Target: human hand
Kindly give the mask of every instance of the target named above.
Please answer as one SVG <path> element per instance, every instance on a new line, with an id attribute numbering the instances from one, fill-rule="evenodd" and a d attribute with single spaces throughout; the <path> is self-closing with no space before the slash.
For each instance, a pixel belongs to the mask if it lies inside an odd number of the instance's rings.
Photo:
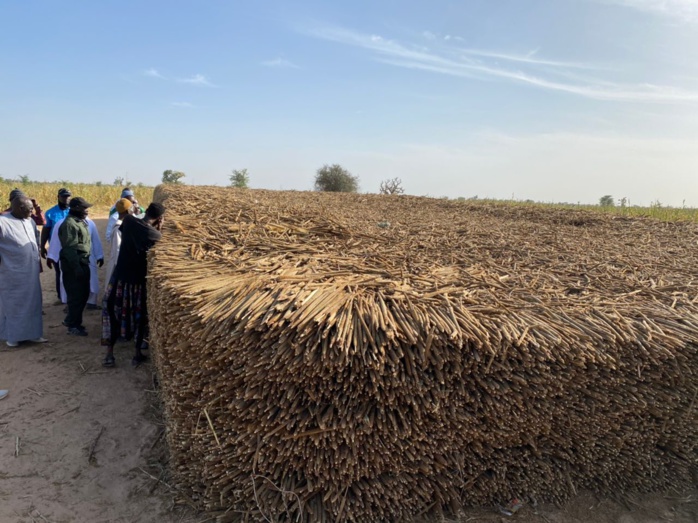
<path id="1" fill-rule="evenodd" d="M 47 250 L 44 245 L 43 247 L 42 245 L 41 250 L 41 255 L 45 260 L 47 257 Z"/>
<path id="2" fill-rule="evenodd" d="M 101 268 L 103 266 L 104 262 L 104 260 L 102 259 L 98 259 L 96 263 L 97 263 L 97 266 Z"/>
<path id="3" fill-rule="evenodd" d="M 53 269 L 54 261 L 49 258 L 46 259 L 46 264 L 49 269 Z M 45 258 L 46 258 L 45 254 L 44 257 Z"/>

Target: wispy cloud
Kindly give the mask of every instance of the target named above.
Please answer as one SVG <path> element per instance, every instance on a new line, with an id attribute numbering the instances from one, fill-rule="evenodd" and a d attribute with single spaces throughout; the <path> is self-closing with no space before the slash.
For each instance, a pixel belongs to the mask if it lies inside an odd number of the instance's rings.
<path id="1" fill-rule="evenodd" d="M 184 108 L 193 108 L 196 107 L 192 104 L 188 102 L 172 102 L 171 105 L 175 107 Z"/>
<path id="2" fill-rule="evenodd" d="M 591 99 L 628 102 L 667 103 L 698 102 L 698 92 L 665 85 L 619 83 L 597 78 L 580 78 L 570 74 L 570 69 L 579 68 L 581 64 L 561 62 L 539 58 L 532 54 L 522 56 L 490 51 L 461 50 L 456 46 L 442 46 L 437 50 L 430 50 L 400 43 L 377 35 L 371 35 L 336 27 L 328 27 L 310 32 L 311 36 L 367 50 L 376 60 L 393 66 L 479 80 L 494 79 L 527 85 L 546 90 L 563 92 Z M 516 62 L 522 67 L 526 66 L 529 71 L 505 67 L 492 58 Z"/>
<path id="3" fill-rule="evenodd" d="M 143 75 L 149 77 L 154 78 L 165 79 L 165 78 L 157 69 L 153 68 L 149 68 L 143 72 Z"/>
<path id="4" fill-rule="evenodd" d="M 677 18 L 686 22 L 698 22 L 698 1 L 694 0 L 595 0 L 598 2 L 609 4 L 614 4 L 636 9 L 650 13 L 654 13 Z"/>
<path id="5" fill-rule="evenodd" d="M 286 59 L 280 58 L 276 58 L 274 59 L 260 62 L 262 63 L 260 64 L 266 67 L 279 68 L 286 68 L 299 69 L 299 66 L 290 61 Z"/>
<path id="6" fill-rule="evenodd" d="M 536 57 L 538 50 L 533 50 L 525 55 L 492 51 L 473 49 L 459 49 L 463 54 L 469 56 L 475 56 L 536 65 L 546 65 L 556 67 L 579 69 L 599 69 L 602 67 L 588 64 L 573 62 L 567 62 L 543 59 Z"/>
<path id="7" fill-rule="evenodd" d="M 194 85 L 204 86 L 211 87 L 216 87 L 216 85 L 211 82 L 203 75 L 199 74 L 196 74 L 190 77 L 184 78 L 176 80 L 180 83 L 184 83 Z"/>

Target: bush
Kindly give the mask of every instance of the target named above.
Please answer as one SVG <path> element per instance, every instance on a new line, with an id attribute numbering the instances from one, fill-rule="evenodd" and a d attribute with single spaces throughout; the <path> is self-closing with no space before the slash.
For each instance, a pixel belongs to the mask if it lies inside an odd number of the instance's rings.
<path id="1" fill-rule="evenodd" d="M 249 175 L 246 168 L 239 170 L 233 170 L 231 175 L 229 175 L 230 183 L 231 187 L 242 188 L 247 188 L 249 181 Z"/>
<path id="2" fill-rule="evenodd" d="M 162 183 L 180 184 L 184 182 L 180 180 L 186 176 L 184 172 L 171 170 L 167 170 L 163 172 L 162 179 Z"/>
<path id="3" fill-rule="evenodd" d="M 348 171 L 337 164 L 330 165 L 325 165 L 317 171 L 315 179 L 315 190 L 329 192 L 357 192 L 359 187 L 359 178 L 349 173 Z"/>

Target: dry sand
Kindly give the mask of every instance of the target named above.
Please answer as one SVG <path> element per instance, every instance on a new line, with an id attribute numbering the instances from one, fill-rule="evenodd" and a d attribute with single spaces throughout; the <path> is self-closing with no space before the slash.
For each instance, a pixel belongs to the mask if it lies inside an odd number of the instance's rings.
<path id="1" fill-rule="evenodd" d="M 83 338 L 68 336 L 61 322 L 64 318 L 63 307 L 55 305 L 54 272 L 46 269 L 42 276 L 44 306 L 44 335 L 50 342 L 42 345 L 24 344 L 14 350 L 0 344 L 0 389 L 10 389 L 10 395 L 0 402 L 0 523 L 21 522 L 77 523 L 202 522 L 208 519 L 203 515 L 197 515 L 180 502 L 167 484 L 156 480 L 168 481 L 161 415 L 154 386 L 153 369 L 149 363 L 136 368 L 131 367 L 132 343 L 123 343 L 116 347 L 117 368 L 101 368 L 100 325 L 101 311 L 85 311 L 85 324 L 90 336 Z M 623 496 L 616 501 L 599 499 L 585 492 L 563 507 L 526 507 L 512 517 L 504 517 L 493 509 L 469 510 L 458 519 L 462 522 L 581 523 L 603 523 L 698 522 L 698 491 L 688 493 Z M 104 231 L 107 219 L 95 219 L 100 231 Z"/>

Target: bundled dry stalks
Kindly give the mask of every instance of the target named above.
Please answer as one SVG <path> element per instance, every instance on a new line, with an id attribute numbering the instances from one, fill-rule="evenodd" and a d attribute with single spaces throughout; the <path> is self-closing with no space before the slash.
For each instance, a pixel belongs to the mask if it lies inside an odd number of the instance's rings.
<path id="1" fill-rule="evenodd" d="M 698 227 L 694 224 L 670 224 L 577 212 L 466 203 L 411 197 L 160 187 L 155 196 L 168 207 L 167 232 L 150 257 L 149 303 L 156 362 L 161 379 L 174 471 L 182 488 L 206 510 L 222 512 L 219 520 L 395 521 L 430 512 L 456 512 L 463 506 L 494 503 L 530 495 L 540 500 L 561 501 L 582 488 L 599 492 L 680 488 L 690 485 L 698 459 Z"/>

